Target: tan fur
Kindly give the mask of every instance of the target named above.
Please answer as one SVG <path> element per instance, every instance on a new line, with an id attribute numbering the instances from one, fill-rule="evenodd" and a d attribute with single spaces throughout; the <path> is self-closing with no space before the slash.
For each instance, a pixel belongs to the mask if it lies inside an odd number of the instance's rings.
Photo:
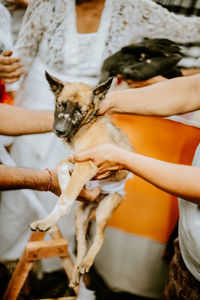
<path id="1" fill-rule="evenodd" d="M 95 203 L 80 204 L 76 214 L 76 234 L 78 245 L 77 254 L 77 258 L 72 277 L 69 286 L 73 287 L 79 283 L 80 275 L 88 272 L 93 262 L 96 255 L 102 246 L 104 239 L 104 231 L 108 221 L 111 216 L 123 199 L 122 196 L 114 192 L 113 194 L 105 195 L 99 204 Z M 94 177 L 97 172 L 97 168 L 92 161 L 75 164 L 70 179 L 65 179 L 65 175 L 70 170 L 66 170 L 72 166 L 67 159 L 57 164 L 58 175 L 62 193 L 53 211 L 44 220 L 36 221 L 31 224 L 31 230 L 46 231 L 58 221 L 60 217 L 69 213 L 71 208 L 85 184 Z M 75 151 L 86 150 L 103 143 L 111 143 L 133 152 L 133 150 L 124 132 L 111 123 L 109 117 L 105 116 L 96 116 L 88 123 L 83 123 L 75 134 L 71 139 L 70 144 L 71 148 Z M 61 93 L 57 97 L 57 101 L 62 103 L 67 101 L 78 102 L 82 109 L 86 110 L 91 103 L 91 98 L 92 88 L 83 84 L 71 83 L 64 86 Z M 92 245 L 87 253 L 87 248 L 86 235 L 88 224 L 94 214 L 96 215 L 96 233 Z M 120 181 L 127 177 L 128 172 L 124 170 L 119 170 L 107 178 L 111 181 Z"/>

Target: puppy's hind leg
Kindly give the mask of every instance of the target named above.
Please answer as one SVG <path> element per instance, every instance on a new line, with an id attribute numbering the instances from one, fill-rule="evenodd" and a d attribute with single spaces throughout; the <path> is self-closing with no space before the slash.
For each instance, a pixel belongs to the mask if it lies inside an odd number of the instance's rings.
<path id="1" fill-rule="evenodd" d="M 70 281 L 69 286 L 73 288 L 74 287 L 78 284 L 79 284 L 80 279 L 80 275 L 79 270 L 78 268 L 87 251 L 87 242 L 86 238 L 88 225 L 92 212 L 95 208 L 94 203 L 81 203 L 78 208 L 76 214 L 75 219 L 76 229 L 77 249 L 77 253 L 76 262 L 74 266 L 72 276 Z"/>
<path id="2" fill-rule="evenodd" d="M 71 208 L 78 196 L 80 192 L 86 183 L 86 182 L 92 178 L 93 178 L 97 171 L 97 167 L 96 166 L 93 162 L 89 161 L 88 162 L 78 163 L 80 164 L 75 164 L 75 167 L 68 184 L 67 187 L 62 193 L 59 199 L 58 200 L 56 205 L 51 213 L 44 220 L 40 220 L 36 221 L 31 224 L 31 229 L 34 231 L 46 231 L 50 229 L 57 222 L 61 216 L 68 214 L 71 209 Z"/>
<path id="3" fill-rule="evenodd" d="M 83 273 L 88 272 L 93 263 L 96 256 L 102 246 L 103 243 L 105 238 L 104 232 L 107 224 L 114 211 L 119 205 L 122 201 L 123 197 L 117 193 L 113 193 L 115 194 L 110 194 L 105 197 L 99 204 L 99 205 L 96 210 L 96 231 L 93 242 L 87 254 L 81 264 L 79 268 L 80 273 L 85 274 Z"/>

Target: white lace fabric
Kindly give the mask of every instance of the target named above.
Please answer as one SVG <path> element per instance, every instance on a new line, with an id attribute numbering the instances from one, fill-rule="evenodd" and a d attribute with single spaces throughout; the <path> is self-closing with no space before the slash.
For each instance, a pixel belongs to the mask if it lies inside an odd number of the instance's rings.
<path id="1" fill-rule="evenodd" d="M 187 42 L 200 40 L 200 17 L 187 17 L 171 13 L 166 9 L 149 0 L 106 0 L 101 23 L 97 38 L 96 43 L 90 43 L 86 34 L 86 42 L 80 44 L 79 37 L 83 41 L 84 39 L 81 34 L 77 34 L 76 23 L 75 0 L 32 0 L 30 3 L 24 18 L 23 25 L 16 45 L 16 49 L 19 55 L 25 63 L 27 70 L 30 69 L 32 62 L 36 56 L 40 56 L 44 63 L 56 71 L 63 72 L 69 68 L 66 67 L 71 65 L 74 58 L 69 50 L 73 45 L 74 53 L 78 51 L 80 56 L 80 51 L 79 44 L 83 48 L 89 41 L 92 51 L 88 50 L 81 53 L 81 59 L 78 64 L 73 65 L 77 70 L 82 69 L 82 63 L 88 61 L 88 56 L 92 66 L 96 62 L 98 70 L 104 59 L 118 50 L 123 46 L 140 40 L 144 37 L 156 38 L 155 37 L 172 39 L 177 42 Z M 66 57 L 67 53 L 71 56 Z"/>
<path id="2" fill-rule="evenodd" d="M 0 42 L 4 44 L 5 49 L 11 49 L 12 47 L 11 27 L 11 19 L 9 11 L 1 4 L 1 0 L 0 3 Z"/>

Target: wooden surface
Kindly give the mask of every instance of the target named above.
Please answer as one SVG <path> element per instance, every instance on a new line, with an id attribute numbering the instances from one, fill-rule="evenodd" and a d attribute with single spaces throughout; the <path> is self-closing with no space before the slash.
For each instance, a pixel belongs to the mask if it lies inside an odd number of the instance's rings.
<path id="1" fill-rule="evenodd" d="M 68 252 L 67 247 L 67 240 L 65 239 L 57 239 L 53 240 L 41 241 L 28 242 L 26 246 L 26 259 L 30 261 L 38 260 L 46 258 L 57 257 L 66 256 Z"/>

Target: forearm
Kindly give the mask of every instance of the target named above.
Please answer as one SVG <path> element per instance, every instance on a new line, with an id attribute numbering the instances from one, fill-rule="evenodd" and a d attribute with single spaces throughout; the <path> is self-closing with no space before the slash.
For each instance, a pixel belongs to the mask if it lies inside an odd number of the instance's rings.
<path id="1" fill-rule="evenodd" d="M 113 91 L 107 95 L 107 99 L 111 101 L 112 106 L 111 110 L 114 112 L 145 115 L 160 116 L 164 117 L 169 116 L 176 114 L 180 114 L 196 110 L 200 108 L 200 75 L 195 75 L 193 76 L 185 77 L 181 77 L 169 80 L 153 85 L 141 88 L 135 89 L 131 89 L 119 91 Z"/>
<path id="2" fill-rule="evenodd" d="M 196 167 L 189 166 L 183 165 L 179 165 L 162 161 L 126 151 L 122 151 L 118 158 L 119 162 L 132 172 L 142 178 L 161 189 L 174 195 L 185 199 L 200 205 L 200 184 L 199 186 L 200 178 L 200 169 Z"/>
<path id="3" fill-rule="evenodd" d="M 0 165 L 0 191 L 5 190 L 26 189 L 31 189 L 41 191 L 46 191 L 49 183 L 49 175 L 47 171 L 48 170 L 35 170 L 22 168 L 18 168 L 2 165 Z"/>
<path id="4" fill-rule="evenodd" d="M 22 108 L 10 106 L 5 104 L 0 104 L 0 134 L 7 135 L 17 136 L 18 135 L 29 134 L 49 132 L 52 131 L 53 125 L 53 111 L 48 111 L 30 110 Z"/>

